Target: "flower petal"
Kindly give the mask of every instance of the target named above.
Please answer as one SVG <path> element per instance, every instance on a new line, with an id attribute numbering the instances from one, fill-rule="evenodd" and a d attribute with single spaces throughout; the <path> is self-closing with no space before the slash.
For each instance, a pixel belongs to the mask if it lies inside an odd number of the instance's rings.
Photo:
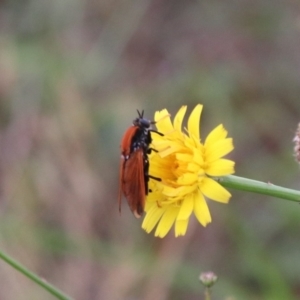
<path id="1" fill-rule="evenodd" d="M 159 199 L 163 198 L 163 196 L 161 192 L 152 192 L 147 195 L 147 200 L 145 208 L 145 212 L 146 211 L 150 210 L 150 206 L 148 209 L 147 204 L 148 203 L 155 203 L 153 202 L 157 203 L 157 199 Z"/>
<path id="2" fill-rule="evenodd" d="M 226 139 L 222 139 L 214 143 L 210 144 L 210 146 L 205 148 L 205 161 L 208 163 L 213 162 L 213 161 L 222 157 L 232 151 L 234 148 L 232 140 L 232 138 L 228 138 Z"/>
<path id="3" fill-rule="evenodd" d="M 224 203 L 228 203 L 229 199 L 230 199 L 231 195 L 226 189 L 214 180 L 210 178 L 206 177 L 205 176 L 202 180 L 201 185 L 201 192 L 207 197 L 213 200 Z"/>
<path id="4" fill-rule="evenodd" d="M 187 167 L 187 171 L 195 173 L 199 175 L 201 169 L 202 172 L 202 169 L 199 168 L 199 165 L 192 162 L 188 164 Z"/>
<path id="5" fill-rule="evenodd" d="M 182 161 L 187 162 L 191 162 L 193 158 L 191 154 L 181 153 L 176 153 L 176 159 Z"/>
<path id="6" fill-rule="evenodd" d="M 177 184 L 182 185 L 190 185 L 194 184 L 198 181 L 198 177 L 197 173 L 184 173 L 184 174 L 180 176 L 177 180 Z"/>
<path id="7" fill-rule="evenodd" d="M 168 185 L 164 185 L 163 187 L 163 191 L 162 192 L 165 196 L 170 197 L 174 197 L 178 196 L 182 197 L 189 193 L 194 192 L 197 187 L 196 185 L 190 186 L 180 186 L 176 188 L 172 187 Z"/>
<path id="8" fill-rule="evenodd" d="M 221 123 L 220 125 L 219 125 L 211 131 L 205 140 L 204 146 L 206 147 L 210 147 L 210 145 L 216 142 L 221 139 L 225 139 L 227 135 L 227 132 Z"/>
<path id="9" fill-rule="evenodd" d="M 206 202 L 204 197 L 201 192 L 198 192 L 194 200 L 194 212 L 196 217 L 200 223 L 201 224 L 205 227 L 207 224 L 211 222 L 211 216 Z"/>
<path id="10" fill-rule="evenodd" d="M 178 213 L 179 208 L 171 206 L 169 206 L 166 210 L 161 219 L 159 223 L 155 232 L 155 236 L 158 237 L 162 238 L 167 234 L 174 223 L 175 220 Z"/>
<path id="11" fill-rule="evenodd" d="M 201 166 L 203 165 L 204 161 L 204 160 L 203 156 L 202 151 L 198 151 L 197 149 L 194 149 L 194 154 L 193 158 L 194 162 Z"/>
<path id="12" fill-rule="evenodd" d="M 153 203 L 152 207 L 150 208 L 148 212 L 147 212 L 142 224 L 142 228 L 148 233 L 150 233 L 158 222 L 165 211 L 167 209 L 164 207 L 159 207 L 158 208 L 157 203 Z"/>
<path id="13" fill-rule="evenodd" d="M 173 124 L 174 124 L 174 129 L 179 132 L 181 132 L 182 126 L 182 122 L 186 112 L 187 108 L 187 106 L 182 106 L 179 110 L 175 116 Z"/>
<path id="14" fill-rule="evenodd" d="M 184 236 L 186 233 L 189 221 L 189 219 L 185 219 L 187 220 L 176 220 L 175 225 L 175 235 L 176 237 L 180 236 Z"/>
<path id="15" fill-rule="evenodd" d="M 168 111 L 165 109 L 163 109 L 163 110 L 155 112 L 154 119 L 156 123 L 157 121 L 156 126 L 157 130 L 162 133 L 170 132 L 174 130 L 173 127 Z"/>
<path id="16" fill-rule="evenodd" d="M 194 193 L 191 193 L 187 195 L 186 196 L 183 200 L 177 217 L 177 220 L 185 220 L 189 218 L 193 210 L 194 206 Z"/>
<path id="17" fill-rule="evenodd" d="M 211 176 L 222 176 L 232 174 L 234 173 L 234 168 L 235 162 L 227 159 L 219 159 L 215 161 L 209 164 L 209 165 L 205 170 L 206 174 L 210 175 Z"/>
<path id="18" fill-rule="evenodd" d="M 164 147 L 164 149 L 160 150 L 159 147 L 155 147 L 156 150 L 159 151 L 160 158 L 161 156 L 162 158 L 167 156 L 173 153 L 182 149 L 182 146 L 177 143 L 171 142 L 170 142 L 168 146 L 169 147 Z"/>
<path id="19" fill-rule="evenodd" d="M 187 126 L 190 138 L 191 137 L 193 137 L 197 139 L 198 140 L 200 140 L 199 127 L 200 129 L 199 121 L 200 123 L 200 117 L 202 110 L 203 106 L 199 104 L 198 103 L 190 115 Z"/>

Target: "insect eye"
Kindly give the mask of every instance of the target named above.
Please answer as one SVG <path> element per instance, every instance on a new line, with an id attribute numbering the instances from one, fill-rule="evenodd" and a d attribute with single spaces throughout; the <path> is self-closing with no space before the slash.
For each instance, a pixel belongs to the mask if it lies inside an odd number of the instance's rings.
<path id="1" fill-rule="evenodd" d="M 141 118 L 137 118 L 133 120 L 133 125 L 135 126 L 149 128 L 151 124 L 151 121 L 150 121 L 146 119 Z"/>
<path id="2" fill-rule="evenodd" d="M 151 122 L 149 120 L 143 119 L 139 119 L 139 122 L 141 126 L 149 128 L 147 127 L 150 127 Z"/>

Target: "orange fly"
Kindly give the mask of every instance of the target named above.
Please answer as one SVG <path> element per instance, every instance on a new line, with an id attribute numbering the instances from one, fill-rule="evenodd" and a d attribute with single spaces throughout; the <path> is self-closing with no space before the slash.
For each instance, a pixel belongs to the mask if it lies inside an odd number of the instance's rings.
<path id="1" fill-rule="evenodd" d="M 123 193 L 126 198 L 130 208 L 134 215 L 138 218 L 143 214 L 144 210 L 146 195 L 149 193 L 148 186 L 149 177 L 157 180 L 161 180 L 148 174 L 149 168 L 148 154 L 155 149 L 150 148 L 151 140 L 152 142 L 151 131 L 161 135 L 163 134 L 151 129 L 151 125 L 156 123 L 143 118 L 144 111 L 140 112 L 138 111 L 138 117 L 133 120 L 133 125 L 129 128 L 128 128 L 123 137 L 121 143 L 121 154 L 120 177 L 119 202 L 119 210 L 121 213 L 121 198 Z"/>

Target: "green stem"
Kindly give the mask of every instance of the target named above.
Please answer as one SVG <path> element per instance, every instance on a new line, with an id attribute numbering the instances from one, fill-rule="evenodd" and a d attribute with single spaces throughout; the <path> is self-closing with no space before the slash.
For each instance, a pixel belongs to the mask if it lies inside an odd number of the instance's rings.
<path id="1" fill-rule="evenodd" d="M 205 300 L 211 300 L 211 295 L 210 288 L 209 287 L 205 287 L 204 296 L 205 296 Z"/>
<path id="2" fill-rule="evenodd" d="M 226 176 L 217 178 L 218 181 L 222 186 L 239 190 L 252 192 L 262 194 L 296 202 L 300 202 L 300 191 L 295 190 L 282 187 L 274 185 L 268 182 L 267 183 L 249 179 L 232 175 Z"/>
<path id="3" fill-rule="evenodd" d="M 71 300 L 72 298 L 68 296 L 59 290 L 55 287 L 39 277 L 35 274 L 33 273 L 23 266 L 18 262 L 6 254 L 4 254 L 1 250 L 0 253 L 0 259 L 4 260 L 4 261 L 34 282 L 41 286 L 41 287 L 49 292 L 58 299 L 63 300 Z"/>

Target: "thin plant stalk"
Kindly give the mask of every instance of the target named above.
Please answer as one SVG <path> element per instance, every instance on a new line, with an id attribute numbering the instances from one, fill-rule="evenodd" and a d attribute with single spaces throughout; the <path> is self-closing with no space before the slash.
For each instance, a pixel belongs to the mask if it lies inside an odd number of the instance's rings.
<path id="1" fill-rule="evenodd" d="M 211 291 L 209 287 L 205 287 L 205 288 L 204 292 L 205 300 L 211 300 Z"/>
<path id="2" fill-rule="evenodd" d="M 275 185 L 269 182 L 263 182 L 245 178 L 232 175 L 216 178 L 219 183 L 226 188 L 230 188 L 238 190 L 251 192 L 261 194 L 292 201 L 300 202 L 300 191 L 286 188 Z"/>
<path id="3" fill-rule="evenodd" d="M 72 300 L 72 298 L 64 293 L 54 286 L 30 271 L 25 267 L 15 260 L 8 255 L 0 251 L 0 258 L 12 267 L 34 282 L 57 298 L 57 299 L 62 300 Z"/>

